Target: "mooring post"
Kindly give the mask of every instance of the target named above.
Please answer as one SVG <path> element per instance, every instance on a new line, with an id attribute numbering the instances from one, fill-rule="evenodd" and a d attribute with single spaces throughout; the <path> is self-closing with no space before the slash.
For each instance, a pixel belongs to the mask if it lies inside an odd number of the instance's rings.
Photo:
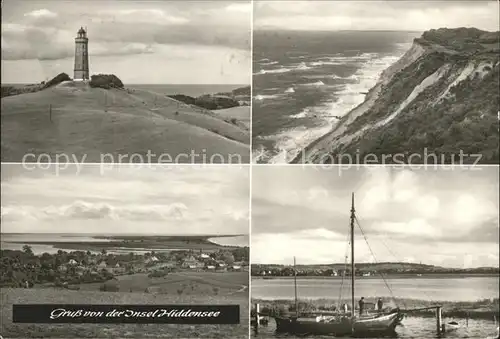
<path id="1" fill-rule="evenodd" d="M 258 332 L 260 324 L 260 317 L 259 315 L 260 311 L 260 307 L 259 303 L 256 303 L 255 306 L 255 310 L 256 316 L 255 325 L 254 330 L 255 328 L 255 333 L 258 334 Z"/>
<path id="2" fill-rule="evenodd" d="M 436 307 L 436 325 L 437 333 L 438 335 L 442 333 L 443 329 L 442 324 L 442 310 L 440 306 Z"/>
<path id="3" fill-rule="evenodd" d="M 107 112 L 107 94 L 108 93 L 104 92 L 104 112 Z"/>

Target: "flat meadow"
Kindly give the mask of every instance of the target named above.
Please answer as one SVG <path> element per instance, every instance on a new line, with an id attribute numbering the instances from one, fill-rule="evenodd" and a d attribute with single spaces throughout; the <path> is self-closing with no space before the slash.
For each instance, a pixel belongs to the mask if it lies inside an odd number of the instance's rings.
<path id="1" fill-rule="evenodd" d="M 248 338 L 249 328 L 248 281 L 248 272 L 227 272 L 223 273 L 207 272 L 176 272 L 161 278 L 150 278 L 144 274 L 118 276 L 114 281 L 119 287 L 118 292 L 103 292 L 99 290 L 102 284 L 79 284 L 80 290 L 72 290 L 41 286 L 29 289 L 19 288 L 2 288 L 0 293 L 1 297 L 1 317 L 0 334 L 7 338 L 43 337 L 64 338 L 95 338 L 110 337 L 133 338 L 191 338 L 195 337 L 214 338 Z M 240 325 L 189 325 L 167 324 L 17 324 L 12 322 L 12 304 L 28 304 L 29 303 L 103 304 L 180 304 L 184 305 L 195 304 L 231 304 L 240 306 Z"/>

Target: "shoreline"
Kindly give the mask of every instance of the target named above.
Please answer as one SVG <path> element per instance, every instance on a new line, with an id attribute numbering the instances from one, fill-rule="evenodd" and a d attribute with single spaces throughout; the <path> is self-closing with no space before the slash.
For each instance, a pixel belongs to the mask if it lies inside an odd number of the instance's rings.
<path id="1" fill-rule="evenodd" d="M 244 248 L 246 246 L 225 246 L 211 243 L 188 244 L 177 242 L 173 243 L 160 243 L 156 244 L 121 242 L 61 242 L 39 241 L 10 241 L 5 243 L 15 244 L 36 245 L 44 245 L 51 246 L 56 249 L 78 251 L 84 250 L 85 251 L 90 250 L 99 251 L 103 250 L 111 251 L 116 250 L 125 251 L 130 249 L 130 251 L 138 250 L 145 251 L 151 250 L 152 251 L 159 251 L 166 250 L 164 251 L 197 250 L 207 250 L 230 249 Z M 136 246 L 140 244 L 141 248 Z"/>
<path id="2" fill-rule="evenodd" d="M 373 87 L 367 92 L 363 101 L 358 105 L 353 108 L 344 115 L 342 117 L 333 127 L 330 131 L 310 143 L 305 147 L 301 149 L 299 153 L 288 164 L 305 164 L 310 163 L 309 160 L 314 154 L 318 145 L 330 138 L 336 138 L 340 136 L 342 132 L 346 129 L 347 125 L 368 110 L 377 99 L 381 89 L 382 83 L 382 75 L 380 75 Z M 363 111 L 364 106 L 369 106 Z M 362 110 L 361 112 L 357 111 Z"/>
<path id="3" fill-rule="evenodd" d="M 358 136 L 365 130 L 362 129 L 347 135 L 342 134 L 347 130 L 348 126 L 352 123 L 359 117 L 371 109 L 378 99 L 382 90 L 390 81 L 394 75 L 411 64 L 426 52 L 424 48 L 414 41 L 410 47 L 396 61 L 384 69 L 379 75 L 375 83 L 368 91 L 363 101 L 344 115 L 342 117 L 332 130 L 301 149 L 299 153 L 289 164 L 302 164 L 313 163 L 323 164 L 316 159 L 317 155 L 328 155 L 332 148 L 332 144 L 340 145 L 350 141 Z M 324 152 L 320 152 L 327 148 L 331 149 Z M 330 161 L 330 156 L 326 158 Z M 352 165 L 349 161 L 348 165 Z"/>
<path id="4" fill-rule="evenodd" d="M 8 246 L 8 244 L 37 246 L 35 245 L 49 246 L 54 249 L 69 251 L 85 251 L 89 250 L 98 252 L 103 250 L 124 252 L 129 251 L 138 251 L 142 252 L 153 251 L 174 251 L 197 250 L 211 251 L 222 250 L 229 250 L 248 247 L 250 245 L 222 245 L 212 241 L 209 239 L 220 238 L 245 237 L 245 235 L 224 235 L 220 236 L 202 235 L 189 235 L 157 236 L 157 237 L 141 235 L 102 235 L 90 234 L 86 235 L 80 234 L 75 236 L 84 236 L 93 240 L 72 241 L 72 234 L 62 234 L 68 237 L 67 240 L 58 241 L 44 240 L 19 240 L 15 239 L 9 240 L 3 240 L 2 243 Z M 15 237 L 16 233 L 10 233 Z M 57 236 L 61 236 L 61 234 L 54 234 Z"/>

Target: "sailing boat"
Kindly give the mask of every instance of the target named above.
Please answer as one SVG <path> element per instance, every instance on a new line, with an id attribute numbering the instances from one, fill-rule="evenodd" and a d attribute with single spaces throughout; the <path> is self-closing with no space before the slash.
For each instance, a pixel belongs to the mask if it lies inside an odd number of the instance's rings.
<path id="1" fill-rule="evenodd" d="M 276 332 L 284 332 L 292 334 L 308 334 L 323 335 L 344 336 L 348 335 L 361 336 L 368 336 L 390 334 L 394 333 L 397 325 L 401 324 L 404 315 L 398 308 L 385 313 L 381 313 L 373 315 L 366 314 L 362 314 L 358 316 L 354 315 L 355 305 L 355 270 L 354 247 L 354 226 L 356 218 L 354 204 L 354 194 L 353 192 L 350 223 L 351 263 L 351 313 L 342 313 L 338 312 L 334 314 L 316 313 L 310 313 L 304 317 L 298 313 L 296 272 L 294 268 L 295 298 L 295 315 L 291 317 L 274 316 L 276 323 Z"/>

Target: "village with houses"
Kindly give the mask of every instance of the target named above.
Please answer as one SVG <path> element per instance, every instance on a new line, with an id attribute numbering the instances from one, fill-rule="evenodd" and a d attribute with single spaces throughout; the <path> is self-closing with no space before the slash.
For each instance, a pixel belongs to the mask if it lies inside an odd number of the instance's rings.
<path id="1" fill-rule="evenodd" d="M 207 251 L 199 250 L 189 250 L 136 253 L 108 253 L 105 249 L 100 253 L 93 253 L 89 251 L 74 251 L 68 252 L 61 250 L 54 254 L 44 253 L 36 256 L 29 245 L 25 245 L 23 250 L 2 250 L 0 265 L 1 271 L 0 286 L 13 288 L 56 287 L 75 289 L 80 289 L 80 285 L 88 283 L 102 283 L 99 288 L 102 291 L 118 290 L 112 284 L 106 283 L 120 277 L 137 275 L 146 276 L 150 278 L 159 278 L 176 273 L 180 274 L 194 272 L 198 274 L 209 272 L 221 274 L 231 272 L 244 272 L 248 277 L 249 265 L 249 247 L 242 247 Z"/>

